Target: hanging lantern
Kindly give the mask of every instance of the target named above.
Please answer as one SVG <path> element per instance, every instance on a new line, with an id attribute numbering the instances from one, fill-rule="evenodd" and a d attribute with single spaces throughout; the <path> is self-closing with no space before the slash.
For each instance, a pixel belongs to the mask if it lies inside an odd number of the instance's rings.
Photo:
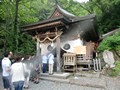
<path id="1" fill-rule="evenodd" d="M 53 41 L 51 44 L 51 47 L 55 46 L 54 45 Z"/>
<path id="2" fill-rule="evenodd" d="M 39 47 L 41 48 L 42 46 L 40 43 Z"/>

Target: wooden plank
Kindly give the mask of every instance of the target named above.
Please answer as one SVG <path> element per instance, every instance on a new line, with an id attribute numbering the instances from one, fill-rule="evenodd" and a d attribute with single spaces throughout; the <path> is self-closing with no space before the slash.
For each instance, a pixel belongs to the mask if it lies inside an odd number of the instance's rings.
<path id="1" fill-rule="evenodd" d="M 78 46 L 74 47 L 74 53 L 79 54 L 86 54 L 86 46 Z"/>

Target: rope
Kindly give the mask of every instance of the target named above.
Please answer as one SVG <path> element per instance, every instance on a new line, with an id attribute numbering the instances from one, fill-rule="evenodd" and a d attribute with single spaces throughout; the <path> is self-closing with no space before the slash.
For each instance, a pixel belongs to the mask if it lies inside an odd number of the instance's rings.
<path id="1" fill-rule="evenodd" d="M 61 31 L 59 34 L 55 33 L 56 34 L 55 38 L 51 39 L 48 35 L 42 40 L 40 40 L 36 35 L 35 38 L 36 39 L 41 43 L 45 42 L 47 39 L 52 42 L 56 40 L 62 33 Z"/>

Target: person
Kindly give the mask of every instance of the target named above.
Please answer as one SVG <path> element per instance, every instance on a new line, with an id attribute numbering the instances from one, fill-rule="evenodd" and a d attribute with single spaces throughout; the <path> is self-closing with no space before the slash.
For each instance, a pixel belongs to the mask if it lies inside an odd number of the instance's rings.
<path id="1" fill-rule="evenodd" d="M 47 59 L 48 61 L 47 55 L 44 54 L 42 57 L 42 69 L 43 73 L 46 73 L 47 69 Z"/>
<path id="2" fill-rule="evenodd" d="M 14 62 L 13 56 L 13 52 L 11 51 L 9 51 L 9 58 L 11 62 L 12 65 Z"/>
<path id="3" fill-rule="evenodd" d="M 40 71 L 40 64 L 41 66 L 40 61 L 40 56 L 34 56 L 33 61 L 34 59 L 34 83 L 37 84 L 39 83 L 39 79 Z"/>
<path id="4" fill-rule="evenodd" d="M 4 90 L 12 90 L 11 79 L 11 73 L 10 75 L 11 71 L 11 62 L 9 58 L 11 57 L 11 56 L 9 52 L 5 52 L 4 54 L 4 58 L 2 60 L 2 76 L 4 88 Z"/>
<path id="5" fill-rule="evenodd" d="M 40 72 L 39 61 L 40 57 L 38 56 L 30 56 L 28 60 L 29 60 L 29 62 L 30 68 L 29 66 L 30 72 L 30 80 L 34 82 L 36 84 L 40 83 L 39 82 L 39 76 Z M 25 86 L 29 87 L 29 84 L 28 86 L 27 82 Z M 25 81 L 26 83 L 26 80 Z"/>
<path id="6" fill-rule="evenodd" d="M 40 73 L 42 73 L 42 55 L 39 55 L 38 59 L 39 57 L 38 61 L 39 59 L 39 65 Z"/>
<path id="7" fill-rule="evenodd" d="M 50 75 L 53 74 L 53 70 L 54 62 L 54 55 L 51 53 L 48 54 L 48 59 L 49 69 L 49 73 Z"/>
<path id="8" fill-rule="evenodd" d="M 17 56 L 17 58 L 16 56 L 14 60 L 16 61 L 12 64 L 11 68 L 12 82 L 14 86 L 15 90 L 22 90 L 23 88 L 25 78 L 24 75 L 24 66 L 22 62 L 21 61 L 22 58 L 19 56 Z"/>
<path id="9" fill-rule="evenodd" d="M 22 63 L 25 63 L 23 65 L 25 74 L 24 72 L 25 79 L 24 84 L 24 87 L 23 85 L 24 89 L 29 89 L 29 82 L 31 74 L 32 69 L 33 71 L 33 67 L 32 56 L 31 55 L 27 55 L 23 58 L 22 59 Z M 33 74 L 33 73 L 32 72 L 32 74 Z"/>

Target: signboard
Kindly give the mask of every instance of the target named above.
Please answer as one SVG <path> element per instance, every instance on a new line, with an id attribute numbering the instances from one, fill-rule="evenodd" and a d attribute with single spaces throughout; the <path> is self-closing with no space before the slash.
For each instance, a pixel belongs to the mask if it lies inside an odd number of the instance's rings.
<path id="1" fill-rule="evenodd" d="M 78 46 L 74 47 L 74 53 L 79 54 L 86 54 L 86 46 Z"/>

